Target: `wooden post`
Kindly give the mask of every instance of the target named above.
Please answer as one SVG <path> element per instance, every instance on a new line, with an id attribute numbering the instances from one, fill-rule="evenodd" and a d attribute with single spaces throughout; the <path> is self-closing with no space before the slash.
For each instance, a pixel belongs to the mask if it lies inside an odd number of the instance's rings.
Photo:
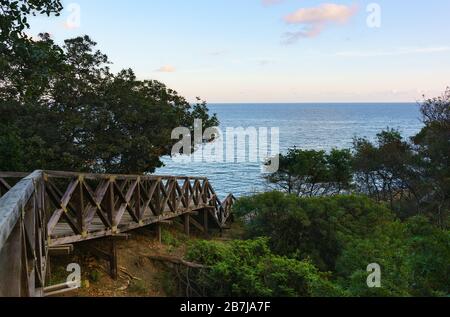
<path id="1" fill-rule="evenodd" d="M 190 234 L 190 216 L 189 214 L 185 214 L 184 217 L 184 229 L 185 233 L 189 238 Z"/>
<path id="2" fill-rule="evenodd" d="M 156 224 L 157 230 L 157 237 L 159 244 L 162 244 L 162 231 L 161 224 L 159 223 Z"/>
<path id="3" fill-rule="evenodd" d="M 209 219 L 208 218 L 209 210 L 206 208 L 204 208 L 203 211 L 203 224 L 205 233 L 208 234 L 208 223 Z"/>
<path id="4" fill-rule="evenodd" d="M 110 240 L 110 271 L 111 277 L 115 280 L 119 279 L 118 278 L 118 265 L 117 254 L 116 241 L 114 237 L 113 236 Z"/>
<path id="5" fill-rule="evenodd" d="M 45 280 L 47 284 L 50 283 L 52 275 L 51 270 L 52 269 L 51 262 L 51 258 L 50 254 L 48 254 L 46 260 L 46 265 Z"/>
<path id="6" fill-rule="evenodd" d="M 157 216 L 161 215 L 164 211 L 164 207 L 165 206 L 161 207 L 161 197 L 162 189 L 163 185 L 161 180 L 158 179 L 157 182 L 158 183 L 157 186 L 155 193 L 154 192 L 156 214 Z"/>
<path id="7" fill-rule="evenodd" d="M 114 230 L 115 222 L 115 205 L 114 186 L 113 180 L 111 177 L 109 180 L 109 184 L 107 200 L 108 207 L 107 211 L 108 217 L 112 227 L 111 229 Z"/>
<path id="8" fill-rule="evenodd" d="M 23 264 L 21 257 L 23 247 L 21 244 L 21 229 L 20 220 L 19 220 L 2 249 L 0 249 L 0 297 L 19 297 L 24 295 L 20 284 L 22 272 L 21 272 Z"/>
<path id="9" fill-rule="evenodd" d="M 112 279 L 117 280 L 118 278 L 118 255 L 117 250 L 116 241 L 119 238 L 114 236 L 101 240 L 105 243 L 100 246 L 89 243 L 84 246 L 91 251 L 93 255 L 108 262 L 109 262 L 110 271 L 110 275 Z M 121 235 L 120 238 L 124 238 Z"/>
<path id="10" fill-rule="evenodd" d="M 83 237 L 87 236 L 86 219 L 84 213 L 84 209 L 85 207 L 84 200 L 83 179 L 80 175 L 79 180 L 79 203 L 78 207 L 79 209 L 77 213 L 77 214 L 79 218 L 79 224 Z"/>
<path id="11" fill-rule="evenodd" d="M 135 196 L 136 204 L 135 206 L 137 215 L 136 216 L 138 217 L 139 221 L 142 221 L 144 211 L 141 211 L 141 183 L 140 178 L 138 178 L 136 187 Z"/>

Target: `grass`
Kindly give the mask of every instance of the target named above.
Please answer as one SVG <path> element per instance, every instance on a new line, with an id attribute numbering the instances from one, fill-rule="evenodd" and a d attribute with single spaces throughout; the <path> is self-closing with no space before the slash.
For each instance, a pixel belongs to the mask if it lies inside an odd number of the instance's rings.
<path id="1" fill-rule="evenodd" d="M 168 230 L 164 228 L 163 227 L 161 234 L 161 239 L 163 244 L 171 246 L 176 248 L 180 246 L 181 244 L 180 240 L 173 234 Z"/>
<path id="2" fill-rule="evenodd" d="M 146 295 L 149 293 L 149 289 L 148 288 L 144 281 L 139 281 L 135 280 L 131 282 L 129 289 L 129 291 L 140 295 Z"/>

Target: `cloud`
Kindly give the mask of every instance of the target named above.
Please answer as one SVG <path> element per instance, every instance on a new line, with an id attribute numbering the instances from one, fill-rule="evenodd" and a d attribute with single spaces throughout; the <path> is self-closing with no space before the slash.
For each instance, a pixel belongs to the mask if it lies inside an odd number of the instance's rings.
<path id="1" fill-rule="evenodd" d="M 334 55 L 342 57 L 372 57 L 393 56 L 397 56 L 417 54 L 424 54 L 437 53 L 448 52 L 450 51 L 450 47 L 446 46 L 440 47 L 434 47 L 412 48 L 404 48 L 388 51 L 348 51 L 338 52 Z"/>
<path id="2" fill-rule="evenodd" d="M 172 73 L 176 71 L 176 68 L 174 66 L 170 65 L 165 65 L 161 67 L 160 68 L 155 70 L 157 72 Z"/>
<path id="3" fill-rule="evenodd" d="M 357 8 L 355 5 L 349 6 L 330 3 L 325 3 L 316 7 L 308 8 L 302 8 L 284 17 L 284 21 L 288 24 L 297 25 L 301 25 L 303 29 L 296 32 L 287 32 L 284 34 L 285 40 L 284 42 L 288 44 L 296 41 L 302 38 L 310 38 L 318 36 L 323 32 L 325 28 L 333 24 L 345 24 L 356 14 Z"/>
<path id="4" fill-rule="evenodd" d="M 278 4 L 284 1 L 285 0 L 261 0 L 261 1 L 264 7 L 265 6 L 269 6 Z"/>

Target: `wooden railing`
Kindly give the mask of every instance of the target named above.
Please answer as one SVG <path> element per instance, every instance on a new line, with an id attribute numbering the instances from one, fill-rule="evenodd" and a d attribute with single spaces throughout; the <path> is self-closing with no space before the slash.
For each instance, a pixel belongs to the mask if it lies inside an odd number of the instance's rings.
<path id="1" fill-rule="evenodd" d="M 2 196 L 0 200 L 0 296 L 42 296 L 46 277 L 47 249 L 46 217 L 44 208 L 45 194 L 42 172 L 38 171 L 24 178 Z M 3 189 L 10 186 L 3 178 L 1 182 Z M 13 174 L 3 174 L 2 178 Z"/>
<path id="2" fill-rule="evenodd" d="M 114 175 L 107 175 L 46 171 L 36 171 L 28 176 L 18 173 L 0 173 L 0 296 L 43 296 L 46 283 L 46 272 L 49 248 L 95 239 L 114 236 L 135 229 L 164 221 L 181 217 L 187 229 L 191 226 L 205 232 L 212 226 L 223 229 L 231 216 L 231 208 L 235 200 L 231 194 L 224 201 L 220 201 L 207 178 L 195 177 Z"/>

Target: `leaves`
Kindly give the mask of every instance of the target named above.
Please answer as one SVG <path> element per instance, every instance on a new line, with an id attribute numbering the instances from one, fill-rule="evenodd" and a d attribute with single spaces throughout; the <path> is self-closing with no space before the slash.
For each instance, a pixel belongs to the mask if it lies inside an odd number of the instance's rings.
<path id="1" fill-rule="evenodd" d="M 150 80 L 144 81 L 137 80 L 132 70 L 124 70 L 115 75 L 111 73 L 108 66 L 110 63 L 106 55 L 95 49 L 96 43 L 87 36 L 66 40 L 62 49 L 55 45 L 48 35 L 43 35 L 40 41 L 33 44 L 37 54 L 33 64 L 27 59 L 21 73 L 13 70 L 18 67 L 13 63 L 8 64 L 11 71 L 0 87 L 0 114 L 0 122 L 19 132 L 19 137 L 24 145 L 24 155 L 16 157 L 26 171 L 37 169 L 50 169 L 112 173 L 137 174 L 153 172 L 155 168 L 161 166 L 160 156 L 171 154 L 171 147 L 176 141 L 171 139 L 171 131 L 178 126 L 186 126 L 193 129 L 194 118 L 201 118 L 205 127 L 218 124 L 217 117 L 208 115 L 208 109 L 205 102 L 193 105 L 160 82 Z M 32 137 L 39 137 L 40 143 L 28 142 Z M 35 156 L 31 159 L 27 154 L 32 152 Z"/>
<path id="2" fill-rule="evenodd" d="M 352 157 L 349 150 L 340 150 L 334 149 L 328 154 L 323 151 L 305 150 L 295 148 L 289 150 L 287 154 L 280 156 L 280 166 L 278 171 L 272 174 L 266 176 L 267 181 L 276 187 L 290 193 L 305 197 L 312 197 L 320 195 L 333 195 L 341 193 L 346 190 L 350 189 L 352 177 L 351 162 Z"/>
<path id="3" fill-rule="evenodd" d="M 377 225 L 388 222 L 394 218 L 393 214 L 383 205 L 377 203 L 366 197 L 354 196 L 342 196 L 314 198 L 302 198 L 277 192 L 271 192 L 240 199 L 233 208 L 235 212 L 244 222 L 248 238 L 261 237 L 268 237 L 272 249 L 278 254 L 305 259 L 311 259 L 316 266 L 323 270 L 334 270 L 336 259 L 346 242 L 354 237 L 364 237 L 371 233 Z"/>
<path id="4" fill-rule="evenodd" d="M 266 239 L 257 239 L 244 241 L 233 241 L 229 243 L 224 243 L 204 241 L 196 241 L 188 250 L 189 259 L 209 266 L 208 270 L 190 273 L 190 277 L 199 288 L 204 290 L 204 296 L 220 296 L 253 297 L 263 296 L 282 297 L 331 296 L 340 296 L 346 293 L 330 281 L 328 274 L 320 272 L 314 265 L 307 261 L 300 261 L 275 255 L 270 251 Z"/>

